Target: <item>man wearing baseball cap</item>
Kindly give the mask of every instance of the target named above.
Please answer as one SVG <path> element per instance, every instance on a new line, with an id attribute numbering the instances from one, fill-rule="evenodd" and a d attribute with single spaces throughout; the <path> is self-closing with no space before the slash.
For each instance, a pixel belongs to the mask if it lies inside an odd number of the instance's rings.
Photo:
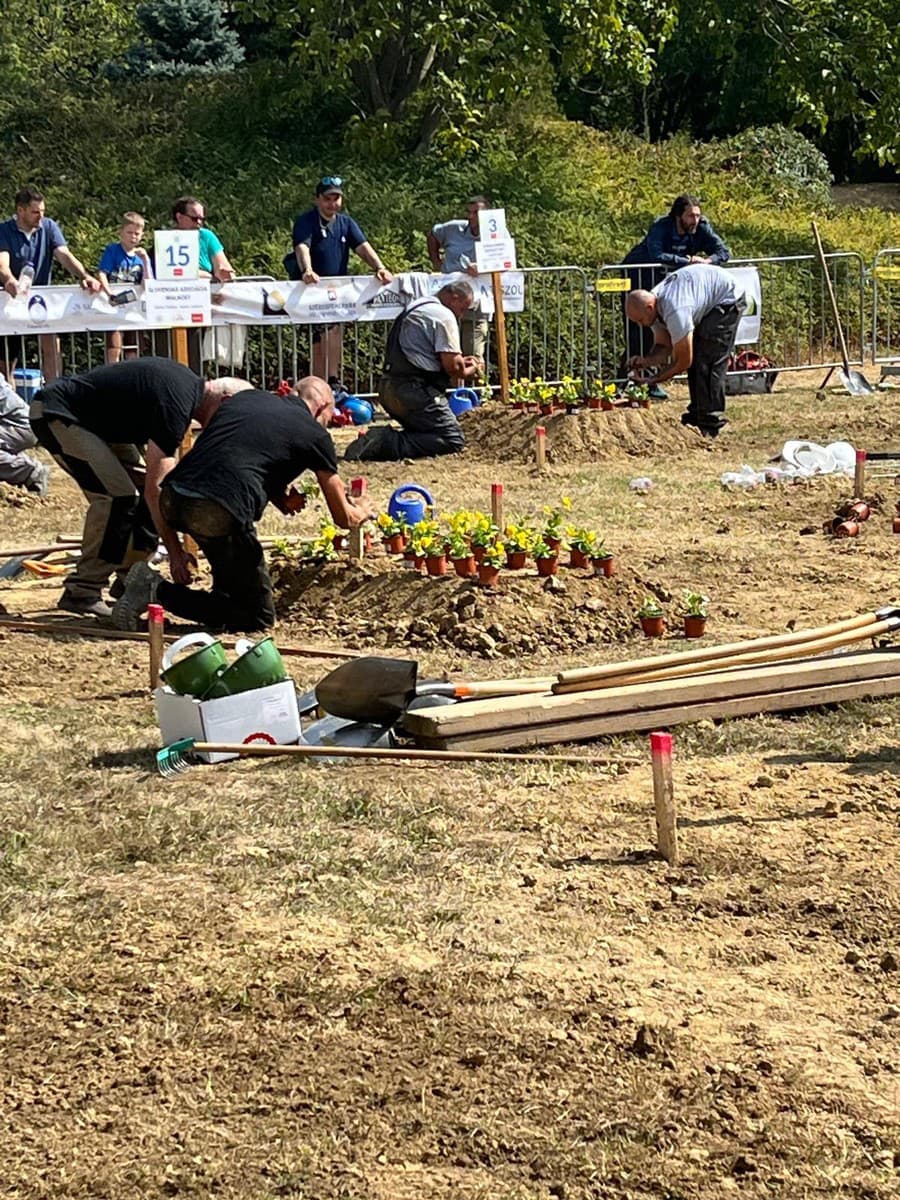
<path id="1" fill-rule="evenodd" d="M 357 223 L 343 212 L 344 180 L 338 175 L 328 175 L 320 179 L 315 188 L 314 207 L 296 218 L 293 229 L 293 252 L 284 258 L 289 278 L 312 284 L 318 283 L 321 277 L 330 278 L 348 275 L 349 254 L 352 249 L 375 273 L 376 278 L 383 284 L 389 284 L 393 278 Z M 311 368 L 311 375 L 337 382 L 341 357 L 342 325 L 336 324 L 314 326 Z"/>

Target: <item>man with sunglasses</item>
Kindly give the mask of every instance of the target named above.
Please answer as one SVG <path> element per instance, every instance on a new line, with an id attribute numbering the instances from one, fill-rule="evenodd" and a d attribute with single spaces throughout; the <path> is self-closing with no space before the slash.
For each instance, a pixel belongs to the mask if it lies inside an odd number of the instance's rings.
<path id="1" fill-rule="evenodd" d="M 199 234 L 199 264 L 201 275 L 211 277 L 221 282 L 231 282 L 234 278 L 234 270 L 224 250 L 223 244 L 216 234 L 206 224 L 205 206 L 203 202 L 191 196 L 182 196 L 174 202 L 172 209 L 172 220 L 174 228 L 182 230 L 197 230 Z"/>
<path id="2" fill-rule="evenodd" d="M 342 212 L 344 185 L 343 177 L 330 175 L 320 179 L 315 188 L 314 207 L 296 218 L 293 229 L 293 251 L 283 260 L 290 279 L 316 284 L 323 278 L 347 276 L 351 249 L 373 270 L 381 284 L 389 284 L 393 277 L 354 219 Z M 342 325 L 334 324 L 314 326 L 311 365 L 311 374 L 338 384 L 342 341 Z"/>

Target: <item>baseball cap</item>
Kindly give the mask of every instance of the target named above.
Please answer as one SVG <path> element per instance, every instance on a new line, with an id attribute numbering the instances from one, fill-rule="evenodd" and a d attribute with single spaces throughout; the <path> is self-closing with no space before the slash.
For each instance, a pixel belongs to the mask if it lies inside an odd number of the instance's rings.
<path id="1" fill-rule="evenodd" d="M 327 175 L 320 179 L 316 186 L 315 193 L 317 196 L 332 192 L 343 194 L 343 180 L 341 176 L 333 175 Z"/>

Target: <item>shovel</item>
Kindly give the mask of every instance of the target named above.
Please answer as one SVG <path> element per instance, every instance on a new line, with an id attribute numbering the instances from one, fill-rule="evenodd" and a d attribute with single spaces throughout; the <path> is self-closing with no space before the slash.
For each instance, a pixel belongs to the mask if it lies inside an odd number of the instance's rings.
<path id="1" fill-rule="evenodd" d="M 853 395 L 871 394 L 876 390 L 861 373 L 850 368 L 847 346 L 834 291 L 816 222 L 812 221 L 811 225 L 816 244 L 818 257 L 820 262 L 829 296 L 840 344 L 843 368 L 840 372 L 840 377 L 847 391 Z"/>
<path id="2" fill-rule="evenodd" d="M 494 680 L 459 684 L 437 680 L 417 683 L 417 661 L 371 656 L 348 661 L 332 671 L 320 681 L 315 690 L 317 704 L 328 713 L 355 721 L 376 724 L 389 724 L 400 718 L 415 698 L 422 696 L 446 697 L 460 699 L 478 696 L 497 696 L 547 692 L 555 679 L 530 677 L 517 680 Z"/>

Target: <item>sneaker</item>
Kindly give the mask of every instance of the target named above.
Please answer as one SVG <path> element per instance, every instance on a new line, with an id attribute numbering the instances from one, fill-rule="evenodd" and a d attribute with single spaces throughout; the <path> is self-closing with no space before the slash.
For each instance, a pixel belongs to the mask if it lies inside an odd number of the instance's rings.
<path id="1" fill-rule="evenodd" d="M 137 630 L 139 620 L 149 604 L 154 602 L 160 577 L 146 562 L 140 562 L 131 567 L 127 577 L 123 594 L 116 602 L 111 611 L 112 624 L 115 628 L 132 631 Z"/>
<path id="2" fill-rule="evenodd" d="M 49 484 L 51 472 L 51 468 L 47 465 L 38 463 L 25 485 L 28 491 L 45 498 L 49 493 Z"/>
<path id="3" fill-rule="evenodd" d="M 65 592 L 56 605 L 58 609 L 72 614 L 93 616 L 99 618 L 110 619 L 113 611 L 112 607 L 100 598 L 75 597 Z"/>
<path id="4" fill-rule="evenodd" d="M 652 384 L 649 388 L 648 396 L 652 399 L 662 401 L 668 399 L 668 394 L 659 384 Z"/>

